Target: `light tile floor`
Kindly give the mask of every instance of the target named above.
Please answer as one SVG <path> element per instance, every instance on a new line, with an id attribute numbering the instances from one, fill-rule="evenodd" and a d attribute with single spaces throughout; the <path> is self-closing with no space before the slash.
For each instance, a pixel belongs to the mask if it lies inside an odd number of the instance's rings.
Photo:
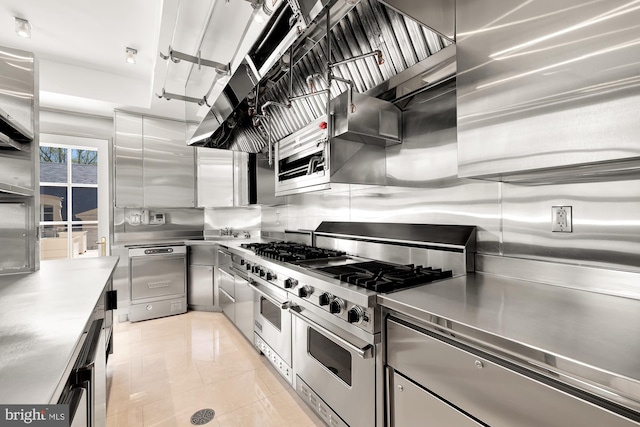
<path id="1" fill-rule="evenodd" d="M 166 426 L 191 426 L 190 417 L 199 409 L 212 408 L 216 414 L 213 420 L 204 426 L 213 427 L 324 426 L 284 380 L 252 346 L 222 313 L 189 312 L 185 314 L 136 323 L 116 323 L 114 327 L 114 351 L 107 364 L 108 391 L 107 410 L 107 427 L 133 426 L 137 427 Z"/>

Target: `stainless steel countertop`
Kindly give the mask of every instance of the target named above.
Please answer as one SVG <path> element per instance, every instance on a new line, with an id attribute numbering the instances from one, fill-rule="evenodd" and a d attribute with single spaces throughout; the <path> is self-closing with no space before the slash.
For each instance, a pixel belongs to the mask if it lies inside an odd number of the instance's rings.
<path id="1" fill-rule="evenodd" d="M 475 273 L 437 283 L 385 295 L 378 295 L 378 302 L 383 306 L 431 324 L 446 325 L 447 329 L 455 330 L 457 325 L 461 325 L 460 331 L 481 332 L 478 336 L 495 337 L 494 343 L 506 344 L 504 350 L 533 358 L 543 357 L 546 363 L 553 365 L 563 372 L 573 374 L 618 391 L 640 404 L 640 300 L 612 296 L 482 273 Z"/>
<path id="2" fill-rule="evenodd" d="M 49 261 L 42 261 L 40 270 L 31 274 L 0 276 L 0 299 L 2 306 L 0 313 L 0 404 L 49 404 L 58 397 L 54 395 L 87 323 L 90 318 L 104 288 L 118 262 L 118 257 L 95 258 Z"/>

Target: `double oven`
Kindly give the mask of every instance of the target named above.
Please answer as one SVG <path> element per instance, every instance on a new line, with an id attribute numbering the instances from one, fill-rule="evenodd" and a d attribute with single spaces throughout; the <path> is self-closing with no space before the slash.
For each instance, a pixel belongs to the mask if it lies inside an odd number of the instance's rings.
<path id="1" fill-rule="evenodd" d="M 254 291 L 255 345 L 281 373 L 309 406 L 330 426 L 343 427 L 376 427 L 376 379 L 378 375 L 375 358 L 379 356 L 380 333 L 375 327 L 376 309 L 374 293 L 341 294 L 340 285 L 330 290 L 323 287 L 328 283 L 326 278 L 309 275 L 305 269 L 292 264 L 279 262 L 266 259 L 267 253 L 259 257 L 248 257 L 247 262 L 250 270 L 249 281 Z"/>

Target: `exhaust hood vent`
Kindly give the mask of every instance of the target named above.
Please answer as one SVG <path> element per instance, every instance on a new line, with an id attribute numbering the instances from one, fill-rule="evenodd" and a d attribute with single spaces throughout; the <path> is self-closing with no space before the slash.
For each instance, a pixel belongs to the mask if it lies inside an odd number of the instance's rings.
<path id="1" fill-rule="evenodd" d="M 379 99 L 366 97 L 362 93 L 386 85 L 390 89 L 391 79 L 449 46 L 451 42 L 417 22 L 399 13 L 376 0 L 360 0 L 355 7 L 341 0 L 330 3 L 331 36 L 332 40 L 331 60 L 335 63 L 377 50 L 381 51 L 383 62 L 371 57 L 334 66 L 333 72 L 336 79 L 331 82 L 330 94 L 336 118 L 333 137 L 360 143 L 384 147 L 401 142 L 400 130 L 396 128 L 396 119 L 400 113 L 394 106 Z M 327 70 L 326 14 L 321 12 L 308 26 L 301 10 L 298 22 L 287 31 L 289 16 L 296 16 L 296 10 L 283 12 L 289 5 L 285 4 L 282 9 L 274 14 L 271 24 L 251 50 L 246 59 L 259 80 L 258 107 L 268 102 L 288 105 L 290 97 L 309 95 L 308 77 L 312 75 L 325 75 Z M 326 114 L 327 94 L 293 101 L 290 108 L 270 108 L 268 122 L 249 115 L 249 107 L 255 103 L 255 90 L 251 90 L 252 99 L 245 99 L 230 111 L 228 106 L 232 104 L 224 94 L 223 111 L 216 102 L 207 118 L 212 123 L 207 132 L 195 132 L 206 137 L 195 144 L 210 147 L 252 152 L 267 152 L 268 141 L 279 141 Z M 317 3 L 326 6 L 321 0 L 304 2 L 311 14 L 315 13 Z M 288 63 L 283 63 L 283 54 L 288 53 L 291 45 L 294 49 Z M 319 82 L 315 90 L 326 90 L 326 82 Z M 277 47 L 266 59 L 268 45 Z M 300 7 L 300 3 L 289 1 L 291 5 Z M 298 25 L 303 29 L 302 34 L 297 34 Z M 260 109 L 253 107 L 253 111 L 260 113 Z M 357 107 L 351 111 L 351 103 Z M 265 59 L 264 65 L 257 67 Z M 295 35 L 296 39 L 288 40 Z"/>

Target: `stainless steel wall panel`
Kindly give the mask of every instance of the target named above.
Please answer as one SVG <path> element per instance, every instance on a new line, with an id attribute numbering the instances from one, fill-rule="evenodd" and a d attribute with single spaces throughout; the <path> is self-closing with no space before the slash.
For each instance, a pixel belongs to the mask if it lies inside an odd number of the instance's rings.
<path id="1" fill-rule="evenodd" d="M 140 214 L 141 208 L 114 208 L 114 242 L 117 244 L 128 244 L 156 242 L 164 240 L 168 242 L 175 240 L 194 238 L 202 238 L 204 225 L 203 214 L 203 210 L 194 208 L 150 208 L 151 213 L 158 212 L 165 213 L 166 224 L 160 225 L 132 225 L 126 220 L 133 214 Z"/>
<path id="2" fill-rule="evenodd" d="M 323 221 L 346 221 L 350 220 L 350 190 L 348 184 L 333 184 L 330 190 L 287 196 L 287 227 L 290 229 L 314 229 Z"/>
<path id="3" fill-rule="evenodd" d="M 272 231 L 276 232 L 291 229 L 288 226 L 288 205 L 284 204 L 285 205 L 271 206 L 262 206 L 261 226 L 262 234 L 266 231 Z"/>
<path id="4" fill-rule="evenodd" d="M 633 2 L 622 0 L 599 0 L 587 2 L 578 0 L 531 2 L 518 5 L 502 0 L 483 1 L 459 0 L 457 4 L 458 94 L 459 156 L 461 176 L 497 176 L 537 170 L 640 157 L 637 136 L 640 132 L 640 87 L 638 83 L 640 47 L 637 41 L 640 36 L 640 11 Z"/>
<path id="5" fill-rule="evenodd" d="M 250 231 L 252 235 L 260 231 L 261 223 L 261 206 L 254 206 L 250 207 L 213 208 L 204 210 L 204 231 L 217 231 L 226 228 L 230 228 L 239 233 L 243 231 Z"/>
<path id="6" fill-rule="evenodd" d="M 116 111 L 114 120 L 115 132 L 115 142 L 114 146 L 115 162 L 114 174 L 115 180 L 115 206 L 120 207 L 140 207 L 144 205 L 143 186 L 143 173 L 142 116 L 134 115 Z"/>
<path id="7" fill-rule="evenodd" d="M 499 184 L 461 180 L 457 184 L 441 188 L 412 188 L 380 186 L 381 187 L 364 186 L 352 189 L 350 200 L 350 221 L 443 224 L 472 225 L 477 226 L 477 252 L 496 254 L 500 252 L 500 236 L 501 214 Z"/>
<path id="8" fill-rule="evenodd" d="M 186 124 L 182 122 L 147 117 L 143 117 L 143 145 L 144 149 L 143 166 L 144 206 L 149 207 L 195 207 L 195 151 L 193 147 L 187 146 L 185 140 Z"/>
<path id="9" fill-rule="evenodd" d="M 608 267 L 612 268 L 640 270 L 640 222 L 638 215 L 640 211 L 640 180 L 635 180 L 531 186 L 504 183 L 502 204 L 504 233 L 504 256 L 534 259 L 555 260 L 577 264 Z M 564 206 L 572 206 L 573 222 L 573 233 L 551 233 L 552 214 L 551 206 Z"/>

